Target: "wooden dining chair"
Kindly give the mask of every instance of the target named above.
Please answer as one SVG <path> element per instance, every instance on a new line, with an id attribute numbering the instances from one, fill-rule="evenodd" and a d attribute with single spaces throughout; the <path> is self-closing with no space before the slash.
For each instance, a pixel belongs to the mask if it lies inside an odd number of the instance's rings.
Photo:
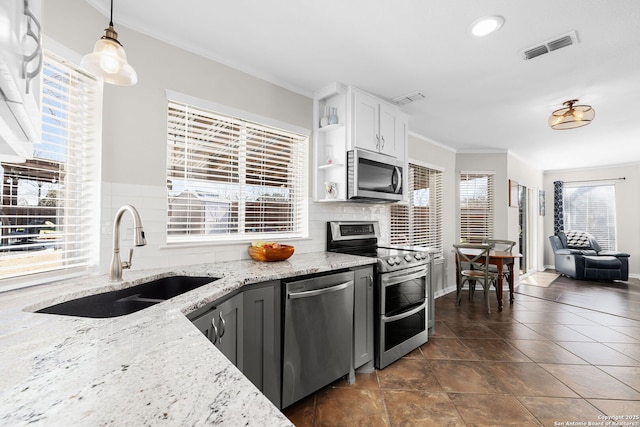
<path id="1" fill-rule="evenodd" d="M 456 260 L 458 268 L 457 293 L 456 305 L 460 304 L 463 285 L 467 282 L 469 286 L 469 299 L 472 299 L 475 288 L 475 284 L 478 282 L 482 285 L 484 292 L 484 296 L 487 312 L 490 313 L 489 291 L 492 283 L 496 287 L 497 273 L 490 271 L 489 257 L 491 249 L 491 246 L 487 244 L 453 244 L 456 254 Z"/>
<path id="2" fill-rule="evenodd" d="M 503 251 L 507 252 L 511 254 L 514 247 L 516 243 L 515 241 L 500 239 L 483 239 L 483 244 L 487 244 L 494 250 Z M 503 276 L 505 280 L 509 283 L 509 270 L 505 265 L 502 272 L 500 272 Z M 498 273 L 497 265 L 490 265 L 490 271 L 494 273 Z"/>

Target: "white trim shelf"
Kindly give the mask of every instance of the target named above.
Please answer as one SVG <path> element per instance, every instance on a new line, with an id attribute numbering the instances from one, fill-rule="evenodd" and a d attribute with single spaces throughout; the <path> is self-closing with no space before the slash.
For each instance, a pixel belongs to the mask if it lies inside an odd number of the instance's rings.
<path id="1" fill-rule="evenodd" d="M 338 123 L 336 124 L 331 124 L 323 127 L 319 127 L 318 130 L 320 132 L 330 132 L 338 129 L 344 127 L 344 124 L 342 123 Z"/>
<path id="2" fill-rule="evenodd" d="M 319 169 L 323 169 L 335 167 L 342 167 L 345 165 L 342 163 L 329 163 L 327 164 L 319 165 L 318 167 Z"/>

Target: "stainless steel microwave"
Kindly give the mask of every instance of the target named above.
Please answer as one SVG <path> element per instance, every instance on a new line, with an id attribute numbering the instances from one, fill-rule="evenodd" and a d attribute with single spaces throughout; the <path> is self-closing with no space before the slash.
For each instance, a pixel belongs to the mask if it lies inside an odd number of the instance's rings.
<path id="1" fill-rule="evenodd" d="M 401 160 L 388 156 L 364 150 L 353 149 L 347 152 L 347 199 L 357 201 L 380 202 L 395 202 L 403 200 L 403 172 L 404 164 Z"/>

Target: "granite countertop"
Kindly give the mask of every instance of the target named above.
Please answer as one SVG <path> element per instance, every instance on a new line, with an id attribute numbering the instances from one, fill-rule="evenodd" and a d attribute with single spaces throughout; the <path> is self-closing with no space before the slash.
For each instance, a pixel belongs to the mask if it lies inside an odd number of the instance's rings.
<path id="1" fill-rule="evenodd" d="M 201 425 L 292 426 L 287 418 L 224 356 L 192 325 L 185 315 L 247 284 L 372 264 L 375 259 L 327 252 L 296 254 L 285 262 L 261 263 L 250 260 L 195 265 L 176 268 L 124 271 L 124 282 L 111 284 L 106 276 L 89 277 L 13 291 L 0 294 L 0 362 L 2 369 L 0 380 L 0 424 L 5 425 L 154 425 Z M 34 313 L 38 309 L 57 303 L 107 290 L 132 286 L 141 282 L 171 275 L 186 275 L 220 277 L 217 281 L 148 308 L 125 316 L 106 319 L 92 319 Z"/>

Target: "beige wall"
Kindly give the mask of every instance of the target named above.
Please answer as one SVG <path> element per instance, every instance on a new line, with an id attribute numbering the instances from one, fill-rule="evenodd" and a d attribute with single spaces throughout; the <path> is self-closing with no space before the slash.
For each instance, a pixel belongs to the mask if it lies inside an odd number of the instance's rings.
<path id="1" fill-rule="evenodd" d="M 408 153 L 409 161 L 416 161 L 443 171 L 443 234 L 443 246 L 445 258 L 445 274 L 444 287 L 437 286 L 434 292 L 438 295 L 455 288 L 455 262 L 451 252 L 452 244 L 456 241 L 457 223 L 455 219 L 457 186 L 456 155 L 454 151 L 426 138 L 410 133 L 409 140 Z"/>
<path id="2" fill-rule="evenodd" d="M 544 233 L 543 229 L 544 217 L 539 215 L 538 193 L 543 187 L 543 175 L 541 171 L 531 166 L 521 159 L 509 154 L 508 159 L 508 170 L 507 174 L 508 178 L 527 188 L 528 196 L 528 205 L 526 206 L 527 218 L 526 223 L 529 230 L 529 235 L 532 239 L 526 250 L 527 259 L 526 272 L 539 271 L 544 270 Z M 508 209 L 508 235 L 510 240 L 518 241 L 519 237 L 520 229 L 519 209 L 512 207 Z M 552 203 L 546 203 L 546 206 L 552 206 Z M 509 191 L 506 187 L 504 191 Z M 507 187 L 508 183 L 503 185 Z"/>
<path id="3" fill-rule="evenodd" d="M 494 238 L 504 238 L 518 242 L 520 238 L 520 221 L 518 208 L 509 206 L 509 179 L 514 181 L 530 190 L 531 198 L 527 211 L 529 216 L 528 221 L 532 243 L 527 253 L 527 272 L 540 271 L 544 269 L 544 259 L 543 230 L 542 226 L 544 217 L 538 216 L 537 199 L 537 191 L 543 187 L 542 172 L 533 167 L 522 160 L 508 153 L 458 153 L 456 157 L 456 169 L 458 174 L 462 171 L 495 171 L 495 192 L 494 196 L 495 230 Z M 458 214 L 456 221 L 459 221 L 459 203 L 456 199 L 456 210 Z M 458 190 L 456 186 L 456 195 Z"/>
<path id="4" fill-rule="evenodd" d="M 495 186 L 494 203 L 494 212 L 495 218 L 494 229 L 496 238 L 503 236 L 509 237 L 508 216 L 508 209 L 505 209 L 508 203 L 508 194 L 506 191 L 508 157 L 506 153 L 458 153 L 456 159 L 456 174 L 458 179 L 460 172 L 495 172 L 494 181 Z M 457 202 L 456 204 L 457 220 L 459 223 L 459 190 L 456 186 Z M 459 241 L 459 229 L 457 236 Z"/>
<path id="5" fill-rule="evenodd" d="M 99 272 L 106 272 L 110 263 L 112 222 L 116 210 L 123 204 L 132 204 L 138 208 L 143 221 L 148 244 L 135 250 L 133 265 L 137 269 L 248 258 L 247 243 L 226 242 L 218 244 L 188 245 L 167 245 L 165 234 L 166 212 L 166 91 L 170 90 L 271 120 L 289 124 L 299 128 L 312 129 L 312 99 L 131 30 L 115 22 L 115 26 L 126 49 L 128 60 L 138 73 L 138 84 L 130 87 L 104 86 L 103 104 L 101 226 Z M 44 32 L 47 38 L 80 55 L 90 52 L 108 22 L 108 18 L 101 15 L 83 0 L 47 0 L 44 4 Z M 296 253 L 321 251 L 325 249 L 326 221 L 369 219 L 388 225 L 388 205 L 342 203 L 336 204 L 314 203 L 309 199 L 309 237 L 286 242 L 296 247 Z M 123 232 L 123 254 L 131 243 L 127 232 Z M 124 223 L 122 230 L 128 229 Z"/>
<path id="6" fill-rule="evenodd" d="M 128 59 L 138 74 L 138 84 L 132 87 L 104 86 L 103 145 L 103 181 L 154 185 L 165 181 L 166 109 L 166 89 L 172 90 L 305 128 L 311 129 L 312 111 L 311 99 L 178 48 L 172 46 L 121 26 L 116 22 L 115 27 L 126 50 Z M 109 21 L 83 0 L 47 0 L 43 2 L 44 8 L 44 31 L 47 36 L 82 54 L 89 53 Z"/>

